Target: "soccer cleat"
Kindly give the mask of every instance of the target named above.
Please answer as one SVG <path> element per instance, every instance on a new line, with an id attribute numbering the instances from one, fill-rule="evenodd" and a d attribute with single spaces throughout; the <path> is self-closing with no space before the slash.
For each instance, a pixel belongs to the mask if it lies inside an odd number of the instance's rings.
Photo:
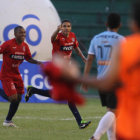
<path id="1" fill-rule="evenodd" d="M 93 136 L 88 140 L 95 140 L 94 136 Z"/>
<path id="2" fill-rule="evenodd" d="M 4 121 L 3 124 L 3 126 L 8 127 L 18 127 L 11 121 Z"/>
<path id="3" fill-rule="evenodd" d="M 82 120 L 80 125 L 79 128 L 82 129 L 86 128 L 88 126 L 90 126 L 88 125 L 92 122 L 90 121 L 86 121 Z"/>
<path id="4" fill-rule="evenodd" d="M 88 140 L 95 140 L 94 136 L 93 136 Z"/>
<path id="5" fill-rule="evenodd" d="M 28 86 L 27 89 L 27 93 L 25 95 L 25 100 L 27 103 L 29 99 L 32 95 L 31 90 L 32 86 Z"/>

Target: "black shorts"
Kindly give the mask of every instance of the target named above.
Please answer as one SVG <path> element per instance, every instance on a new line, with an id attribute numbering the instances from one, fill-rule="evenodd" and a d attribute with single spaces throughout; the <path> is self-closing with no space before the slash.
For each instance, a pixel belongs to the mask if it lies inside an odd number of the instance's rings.
<path id="1" fill-rule="evenodd" d="M 115 93 L 115 91 L 111 91 L 107 92 L 103 91 L 99 91 L 99 94 L 102 106 L 105 106 L 112 109 L 116 109 L 117 103 L 117 99 Z"/>

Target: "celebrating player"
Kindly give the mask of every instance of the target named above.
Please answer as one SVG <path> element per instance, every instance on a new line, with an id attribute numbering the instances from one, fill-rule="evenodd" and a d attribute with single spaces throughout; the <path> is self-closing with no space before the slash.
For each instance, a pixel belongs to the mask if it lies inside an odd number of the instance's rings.
<path id="1" fill-rule="evenodd" d="M 79 44 L 74 33 L 72 31 L 71 33 L 72 26 L 70 21 L 68 20 L 63 20 L 62 23 L 53 34 L 51 38 L 52 43 L 53 47 L 52 52 L 52 57 L 54 57 L 54 55 L 59 54 L 65 59 L 69 60 L 68 65 L 70 65 L 70 60 L 72 53 L 73 48 L 82 59 L 84 63 L 85 61 L 86 63 L 86 59 L 85 57 L 81 51 L 79 47 Z M 80 129 L 85 128 L 92 122 L 90 121 L 86 121 L 82 120 L 82 119 L 78 110 L 74 104 L 70 102 L 68 102 L 68 105 L 74 116 L 77 122 Z M 50 90 L 46 90 L 38 89 L 34 87 L 29 86 L 27 89 L 27 94 L 25 95 L 25 99 L 27 102 L 32 95 L 33 94 L 38 94 L 44 96 L 51 97 L 50 92 Z M 62 86 L 61 88 L 63 88 Z"/>
<path id="2" fill-rule="evenodd" d="M 32 58 L 28 45 L 24 42 L 26 34 L 26 33 L 23 27 L 21 26 L 17 26 L 14 30 L 14 32 L 15 38 L 5 42 L 0 46 L 0 53 L 3 54 L 3 61 L 1 70 L 0 77 L 2 84 L 3 88 L 5 92 L 8 97 L 8 99 L 10 102 L 10 104 L 9 111 L 5 120 L 3 123 L 3 126 L 11 126 L 16 127 L 16 126 L 12 121 L 12 119 L 15 114 L 17 110 L 22 97 L 22 95 L 24 92 L 24 87 L 23 83 L 19 70 L 19 66 L 23 61 L 24 59 L 31 63 L 37 64 L 41 64 L 42 63 L 38 61 L 33 59 Z"/>

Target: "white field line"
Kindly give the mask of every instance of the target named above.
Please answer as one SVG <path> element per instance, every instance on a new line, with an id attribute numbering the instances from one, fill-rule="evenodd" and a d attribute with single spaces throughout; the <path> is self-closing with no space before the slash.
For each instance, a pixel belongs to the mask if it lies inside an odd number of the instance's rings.
<path id="1" fill-rule="evenodd" d="M 24 116 L 16 116 L 13 118 L 17 119 L 21 119 L 32 120 L 36 120 L 49 121 L 71 121 L 76 119 L 73 118 L 54 118 L 50 117 L 52 118 L 46 117 L 38 117 Z M 93 119 L 91 120 L 96 119 L 101 119 L 101 116 L 96 116 L 94 117 L 88 117 L 84 118 L 86 120 Z M 5 116 L 0 116 L 0 120 L 1 119 L 5 118 Z"/>

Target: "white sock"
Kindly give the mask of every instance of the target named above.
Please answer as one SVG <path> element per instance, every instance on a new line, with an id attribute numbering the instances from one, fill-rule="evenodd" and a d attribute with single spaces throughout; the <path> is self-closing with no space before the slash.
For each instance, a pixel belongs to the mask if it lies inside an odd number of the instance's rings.
<path id="1" fill-rule="evenodd" d="M 107 130 L 107 134 L 108 140 L 116 140 L 116 117 L 112 123 L 111 127 Z"/>
<path id="2" fill-rule="evenodd" d="M 97 128 L 94 134 L 95 135 L 93 135 L 96 140 L 100 140 L 101 136 L 106 132 L 107 132 L 108 129 L 112 127 L 112 125 L 114 125 L 115 118 L 115 114 L 113 112 L 109 111 L 102 117 L 102 118 L 99 123 Z M 109 134 L 110 136 L 110 133 Z"/>

